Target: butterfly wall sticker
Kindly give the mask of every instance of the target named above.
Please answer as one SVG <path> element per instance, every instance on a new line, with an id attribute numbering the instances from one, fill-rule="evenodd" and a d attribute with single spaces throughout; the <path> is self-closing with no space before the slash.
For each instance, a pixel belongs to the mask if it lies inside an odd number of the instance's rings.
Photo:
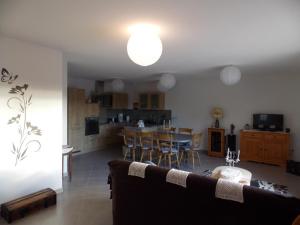
<path id="1" fill-rule="evenodd" d="M 32 124 L 28 119 L 30 105 L 32 104 L 32 94 L 28 94 L 29 85 L 27 84 L 20 85 L 12 84 L 18 78 L 18 75 L 14 75 L 8 72 L 8 69 L 2 68 L 0 77 L 0 84 L 5 83 L 11 86 L 8 92 L 11 97 L 9 97 L 6 103 L 9 109 L 14 110 L 17 114 L 15 114 L 9 119 L 7 124 L 11 126 L 16 128 L 16 138 L 13 139 L 11 150 L 11 153 L 15 155 L 15 166 L 32 154 L 39 151 L 42 147 L 38 137 L 42 136 L 42 132 L 40 128 Z"/>
<path id="2" fill-rule="evenodd" d="M 7 82 L 8 84 L 12 84 L 18 77 L 18 75 L 13 75 L 8 72 L 5 68 L 2 68 L 1 75 L 1 81 L 3 82 Z"/>

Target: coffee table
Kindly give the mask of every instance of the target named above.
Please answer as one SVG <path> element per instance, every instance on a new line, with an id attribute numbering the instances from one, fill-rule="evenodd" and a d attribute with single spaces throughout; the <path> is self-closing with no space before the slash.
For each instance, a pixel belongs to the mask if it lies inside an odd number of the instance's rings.
<path id="1" fill-rule="evenodd" d="M 230 181 L 239 183 L 250 186 L 251 179 L 252 177 L 252 173 L 249 171 L 245 169 L 237 167 L 223 166 L 218 166 L 220 167 L 216 167 L 212 172 L 211 177 L 218 179 L 220 178 L 225 179 Z"/>

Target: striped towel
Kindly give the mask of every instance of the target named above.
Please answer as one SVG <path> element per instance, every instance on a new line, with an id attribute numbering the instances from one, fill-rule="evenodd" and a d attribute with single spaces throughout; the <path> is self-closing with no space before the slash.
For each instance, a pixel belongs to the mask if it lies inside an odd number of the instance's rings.
<path id="1" fill-rule="evenodd" d="M 129 167 L 128 171 L 128 175 L 133 176 L 142 177 L 140 178 L 145 178 L 145 170 L 148 165 L 149 167 L 149 164 L 142 163 L 138 162 L 132 162 Z"/>
<path id="2" fill-rule="evenodd" d="M 172 169 L 168 171 L 166 178 L 166 182 L 175 184 L 186 188 L 186 182 L 187 178 L 190 173 L 190 172 L 183 171 L 181 170 Z"/>
<path id="3" fill-rule="evenodd" d="M 220 178 L 217 183 L 215 193 L 215 197 L 227 200 L 230 200 L 242 203 L 244 202 L 243 191 L 243 184 L 234 182 L 231 182 L 227 180 Z"/>

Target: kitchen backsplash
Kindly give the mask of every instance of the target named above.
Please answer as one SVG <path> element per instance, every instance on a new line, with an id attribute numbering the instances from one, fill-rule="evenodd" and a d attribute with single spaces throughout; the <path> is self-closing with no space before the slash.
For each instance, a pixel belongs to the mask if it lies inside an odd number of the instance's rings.
<path id="1" fill-rule="evenodd" d="M 137 123 L 139 119 L 140 120 L 144 120 L 145 124 L 152 125 L 162 125 L 164 120 L 166 121 L 171 120 L 171 110 L 143 110 L 123 109 L 108 109 L 103 112 L 100 115 L 99 119 L 102 123 L 109 122 L 113 120 L 116 122 L 120 122 L 118 120 L 118 116 L 121 112 L 123 115 L 123 122 L 126 122 L 126 118 L 128 115 L 130 119 L 130 123 Z"/>

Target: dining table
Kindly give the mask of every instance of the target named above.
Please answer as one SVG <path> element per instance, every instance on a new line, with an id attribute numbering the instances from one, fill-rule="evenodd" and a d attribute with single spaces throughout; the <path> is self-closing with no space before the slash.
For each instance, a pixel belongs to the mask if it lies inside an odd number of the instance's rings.
<path id="1" fill-rule="evenodd" d="M 162 131 L 156 131 L 156 133 L 167 133 L 171 135 L 172 135 L 172 142 L 176 143 L 177 145 L 191 143 L 192 139 L 192 135 L 190 134 L 184 134 L 176 132 L 169 131 L 165 131 L 161 130 Z"/>
<path id="2" fill-rule="evenodd" d="M 142 128 L 138 127 L 126 127 L 126 129 L 129 129 L 136 132 L 151 131 L 155 134 L 166 133 L 172 135 L 172 142 L 175 143 L 176 143 L 177 147 L 184 144 L 188 144 L 192 142 L 192 134 L 185 134 L 172 131 L 169 131 L 160 129 L 156 129 L 152 127 L 146 127 Z M 123 136 L 124 136 L 124 133 L 121 133 L 118 135 Z"/>

